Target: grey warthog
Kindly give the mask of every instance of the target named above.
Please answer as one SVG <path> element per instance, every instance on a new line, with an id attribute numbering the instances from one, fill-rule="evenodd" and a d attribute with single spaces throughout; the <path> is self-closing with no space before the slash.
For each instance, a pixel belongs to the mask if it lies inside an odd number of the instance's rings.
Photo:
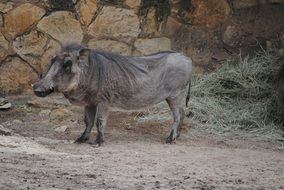
<path id="1" fill-rule="evenodd" d="M 165 142 L 172 143 L 180 134 L 180 130 L 184 117 L 183 100 L 188 85 L 189 89 L 186 99 L 186 106 L 189 100 L 190 86 L 192 71 L 192 63 L 191 59 L 179 53 L 169 51 L 156 53 L 151 55 L 137 57 L 125 56 L 89 49 L 77 44 L 70 44 L 62 47 L 61 52 L 52 59 L 49 69 L 43 78 L 33 86 L 34 91 L 37 96 L 44 97 L 55 91 L 62 92 L 67 99 L 72 103 L 78 103 L 85 106 L 85 119 L 86 128 L 82 135 L 75 141 L 80 143 L 88 141 L 94 123 L 96 124 L 97 130 L 96 140 L 91 143 L 100 144 L 104 141 L 104 131 L 108 115 L 109 108 L 116 108 L 126 110 L 133 110 L 147 107 L 160 102 L 166 100 L 172 112 L 174 122 L 169 136 Z"/>

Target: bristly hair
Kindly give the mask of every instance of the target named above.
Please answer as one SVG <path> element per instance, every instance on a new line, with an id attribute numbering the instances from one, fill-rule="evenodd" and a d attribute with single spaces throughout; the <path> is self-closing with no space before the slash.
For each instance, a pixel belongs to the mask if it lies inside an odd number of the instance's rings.
<path id="1" fill-rule="evenodd" d="M 98 79 L 99 89 L 97 90 L 102 90 L 103 86 L 107 86 L 106 82 L 113 82 L 122 81 L 127 84 L 129 88 L 133 88 L 137 82 L 137 78 L 142 75 L 147 75 L 155 65 L 160 63 L 167 55 L 171 53 L 176 53 L 172 51 L 159 52 L 152 54 L 148 56 L 142 56 L 138 57 L 126 56 L 108 52 L 93 50 L 95 49 L 90 49 L 90 53 L 88 59 L 88 67 L 89 77 L 95 71 L 98 76 L 97 81 Z M 78 51 L 86 47 L 75 43 L 70 43 L 62 46 L 61 52 L 71 52 Z"/>
<path id="2" fill-rule="evenodd" d="M 137 81 L 136 78 L 142 75 L 146 75 L 149 71 L 148 68 L 146 64 L 142 64 L 136 61 L 131 57 L 123 56 L 117 54 L 100 51 L 98 51 L 92 50 L 89 59 L 89 64 L 95 64 L 95 66 L 98 70 L 99 78 L 99 88 L 100 90 L 104 86 L 107 81 L 111 82 L 118 81 L 123 81 L 131 88 L 134 86 Z"/>
<path id="3" fill-rule="evenodd" d="M 84 48 L 87 48 L 77 43 L 73 42 L 70 43 L 67 43 L 62 46 L 61 51 L 62 52 L 70 52 L 77 51 Z"/>

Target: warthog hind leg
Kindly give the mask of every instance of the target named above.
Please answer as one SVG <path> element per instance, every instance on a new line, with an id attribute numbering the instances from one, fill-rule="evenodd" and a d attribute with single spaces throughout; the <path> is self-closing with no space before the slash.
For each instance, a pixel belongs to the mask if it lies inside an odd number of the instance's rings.
<path id="1" fill-rule="evenodd" d="M 167 98 L 166 100 L 171 110 L 173 116 L 173 120 L 174 122 L 172 126 L 171 132 L 167 139 L 166 138 L 166 143 L 170 143 L 170 144 L 174 142 L 180 135 L 181 127 L 183 123 L 184 115 L 184 110 L 181 103 L 183 98 L 183 95 L 181 95 L 175 98 Z"/>
<path id="2" fill-rule="evenodd" d="M 96 121 L 97 133 L 95 141 L 91 144 L 95 144 L 100 146 L 104 141 L 104 135 L 105 127 L 107 122 L 108 112 L 108 105 L 106 104 L 101 103 L 99 104 L 98 105 Z"/>
<path id="3" fill-rule="evenodd" d="M 95 107 L 97 106 L 89 105 L 85 107 L 85 111 L 84 120 L 86 126 L 85 130 L 82 134 L 75 142 L 78 143 L 83 143 L 89 140 L 91 131 L 94 125 L 94 122 L 97 108 Z"/>

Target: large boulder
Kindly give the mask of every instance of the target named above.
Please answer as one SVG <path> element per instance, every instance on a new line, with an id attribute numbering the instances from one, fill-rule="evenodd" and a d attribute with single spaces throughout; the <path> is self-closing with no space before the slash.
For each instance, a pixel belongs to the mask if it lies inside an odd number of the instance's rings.
<path id="1" fill-rule="evenodd" d="M 131 48 L 128 44 L 121 42 L 113 40 L 105 39 L 98 40 L 96 39 L 91 39 L 88 44 L 88 47 L 98 49 L 96 50 L 100 50 L 107 51 L 124 55 L 131 55 Z"/>
<path id="2" fill-rule="evenodd" d="M 41 8 L 31 4 L 27 3 L 25 3 L 11 10 L 4 15 L 4 26 L 5 36 L 9 39 L 13 39 L 17 36 L 22 34 L 27 31 L 30 27 L 36 23 L 44 16 L 45 12 L 45 10 Z"/>
<path id="3" fill-rule="evenodd" d="M 54 12 L 50 15 L 48 17 L 44 17 L 38 24 L 37 26 L 39 30 L 48 34 L 58 41 L 63 44 L 65 43 L 72 42 L 76 42 L 81 43 L 81 42 L 83 38 L 83 32 L 80 25 L 79 21 L 75 19 L 71 12 L 65 11 L 57 11 L 59 12 Z"/>
<path id="4" fill-rule="evenodd" d="M 118 8 L 109 6 L 105 6 L 101 11 L 93 23 L 89 26 L 88 31 L 89 34 L 95 37 L 106 37 L 104 36 L 119 38 L 128 41 L 137 37 L 140 32 L 138 16 L 135 14 L 133 10 L 124 9 L 122 8 Z"/>
<path id="5" fill-rule="evenodd" d="M 85 25 L 89 25 L 96 12 L 98 9 L 98 5 L 97 0 L 82 0 L 78 3 L 77 8 L 82 24 Z"/>
<path id="6" fill-rule="evenodd" d="M 17 57 L 12 57 L 5 59 L 5 61 L 1 63 L 0 68 L 0 94 L 13 93 L 17 93 L 22 91 L 25 89 L 31 88 L 31 84 L 37 79 L 37 75 L 31 67 L 26 63 L 19 58 Z"/>
<path id="7" fill-rule="evenodd" d="M 38 64 L 36 60 L 35 59 L 42 55 L 44 52 L 44 48 L 48 40 L 48 38 L 44 33 L 34 30 L 28 34 L 18 37 L 13 41 L 14 51 L 24 59 L 30 63 L 34 65 Z"/>
<path id="8" fill-rule="evenodd" d="M 141 39 L 138 39 L 135 41 L 134 46 L 136 49 L 136 55 L 145 55 L 158 52 L 161 51 L 171 50 L 171 41 L 170 39 L 165 37 L 161 37 L 161 38 Z"/>
<path id="9" fill-rule="evenodd" d="M 55 53 L 55 51 L 56 51 L 60 49 L 60 45 L 52 39 L 48 39 L 47 35 L 43 33 L 36 30 L 35 30 L 27 34 L 17 38 L 13 41 L 14 51 L 22 58 L 34 67 L 41 76 L 46 70 L 50 62 L 51 58 Z"/>

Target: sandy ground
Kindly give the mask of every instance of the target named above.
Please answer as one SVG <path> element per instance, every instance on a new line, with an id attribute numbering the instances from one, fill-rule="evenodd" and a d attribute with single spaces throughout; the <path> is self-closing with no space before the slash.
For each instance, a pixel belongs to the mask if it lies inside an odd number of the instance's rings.
<path id="1" fill-rule="evenodd" d="M 136 118 L 146 114 L 141 112 L 131 113 L 113 112 L 110 116 L 106 133 L 106 143 L 98 148 L 88 144 L 74 144 L 74 140 L 84 131 L 84 125 L 82 121 L 82 108 L 72 106 L 60 96 L 54 95 L 45 99 L 39 99 L 30 94 L 8 97 L 14 106 L 11 110 L 0 112 L 0 124 L 2 128 L 0 139 L 0 190 L 31 189 L 147 189 L 266 189 L 284 189 L 284 159 L 283 142 L 277 141 L 266 142 L 253 139 L 245 139 L 227 138 L 205 135 L 195 132 L 202 129 L 191 128 L 190 120 L 186 120 L 182 130 L 182 135 L 176 144 L 168 145 L 164 143 L 170 129 L 170 121 L 149 121 L 141 122 Z"/>

